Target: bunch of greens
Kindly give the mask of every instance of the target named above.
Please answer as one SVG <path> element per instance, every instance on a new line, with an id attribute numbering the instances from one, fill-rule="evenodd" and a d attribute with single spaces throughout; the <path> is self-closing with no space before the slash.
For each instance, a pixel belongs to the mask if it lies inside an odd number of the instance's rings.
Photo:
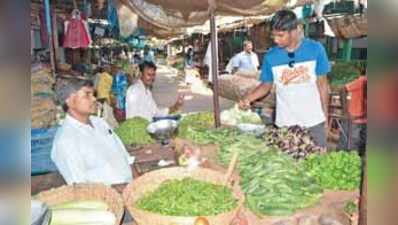
<path id="1" fill-rule="evenodd" d="M 325 149 L 316 145 L 313 139 L 310 135 L 309 130 L 298 126 L 293 126 L 288 128 L 287 127 L 277 128 L 267 128 L 265 133 L 264 138 L 266 145 L 273 147 L 278 148 L 283 152 L 289 155 L 298 160 L 306 158 L 309 154 L 313 153 L 317 153 L 324 152 Z"/>
<path id="2" fill-rule="evenodd" d="M 135 118 L 128 119 L 119 125 L 120 126 L 115 129 L 115 132 L 120 138 L 125 145 L 131 145 L 133 144 L 138 145 L 142 145 L 154 143 L 154 141 L 147 132 L 146 129 L 150 122 L 143 118 L 139 117 L 133 117 Z"/>
<path id="3" fill-rule="evenodd" d="M 332 67 L 332 69 L 329 75 L 331 85 L 343 85 L 352 81 L 359 77 L 360 73 L 360 69 L 358 63 L 350 62 L 337 61 Z"/>
<path id="4" fill-rule="evenodd" d="M 198 131 L 196 130 L 208 129 L 214 126 L 214 118 L 212 113 L 208 112 L 199 112 L 201 113 L 197 113 L 184 116 L 179 125 L 179 137 L 183 138 L 187 138 L 191 137 L 193 132 Z"/>
<path id="5" fill-rule="evenodd" d="M 358 206 L 355 202 L 351 201 L 350 201 L 346 203 L 344 207 L 344 211 L 348 214 L 351 215 L 357 212 L 358 210 Z"/>
<path id="6" fill-rule="evenodd" d="M 144 197 L 138 200 L 137 207 L 143 210 L 170 216 L 211 216 L 226 212 L 231 210 L 237 206 L 237 200 L 233 195 L 230 189 L 225 186 L 210 183 L 196 180 L 189 178 L 185 178 L 181 180 L 169 180 L 160 185 L 154 192 L 147 193 Z"/>
<path id="7" fill-rule="evenodd" d="M 324 189 L 339 190 L 352 190 L 358 188 L 360 184 L 361 166 L 361 159 L 356 152 L 351 152 L 339 151 L 321 155 L 313 155 L 309 156 L 306 160 L 302 162 L 306 170 L 315 177 L 318 182 Z"/>

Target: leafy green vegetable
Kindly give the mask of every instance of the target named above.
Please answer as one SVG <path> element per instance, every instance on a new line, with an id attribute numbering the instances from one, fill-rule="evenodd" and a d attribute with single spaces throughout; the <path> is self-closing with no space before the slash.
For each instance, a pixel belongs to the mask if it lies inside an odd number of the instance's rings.
<path id="1" fill-rule="evenodd" d="M 181 121 L 179 125 L 179 137 L 184 138 L 188 138 L 192 136 L 192 132 L 195 132 L 196 130 L 207 129 L 212 128 L 214 125 L 214 118 L 212 113 L 208 112 L 201 112 L 199 113 L 191 114 L 184 117 Z"/>
<path id="2" fill-rule="evenodd" d="M 125 145 L 133 145 L 131 144 L 141 145 L 154 143 L 154 141 L 147 132 L 146 129 L 150 122 L 143 118 L 139 117 L 133 117 L 135 118 L 128 119 L 119 125 L 120 126 L 115 129 L 115 132 L 120 138 Z"/>
<path id="3" fill-rule="evenodd" d="M 332 67 L 332 69 L 329 75 L 331 85 L 343 85 L 352 81 L 359 77 L 360 73 L 360 69 L 358 63 L 351 62 L 337 61 Z"/>
<path id="4" fill-rule="evenodd" d="M 144 197 L 138 200 L 137 205 L 138 208 L 163 215 L 176 216 L 210 216 L 229 211 L 237 206 L 237 200 L 233 196 L 231 190 L 225 186 L 213 184 L 211 183 L 195 180 L 191 178 L 185 178 L 181 180 L 169 180 L 160 185 L 154 192 L 147 193 Z"/>
<path id="5" fill-rule="evenodd" d="M 350 152 L 341 151 L 337 152 L 331 152 L 327 154 L 321 155 L 312 155 L 307 158 L 303 163 L 306 170 L 310 172 L 316 179 L 321 186 L 326 189 L 337 190 L 352 190 L 358 188 L 360 184 L 361 166 L 361 159 L 356 152 Z"/>

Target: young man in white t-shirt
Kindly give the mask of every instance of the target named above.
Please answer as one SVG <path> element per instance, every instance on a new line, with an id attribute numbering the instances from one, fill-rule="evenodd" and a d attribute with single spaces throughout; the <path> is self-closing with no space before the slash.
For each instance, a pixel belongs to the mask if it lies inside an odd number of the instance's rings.
<path id="1" fill-rule="evenodd" d="M 275 85 L 276 97 L 276 119 L 275 123 L 278 127 L 298 125 L 309 129 L 311 134 L 318 146 L 327 147 L 326 132 L 328 112 L 328 88 L 327 73 L 330 72 L 330 65 L 324 48 L 321 43 L 303 37 L 296 14 L 289 10 L 281 10 L 276 13 L 271 22 L 273 38 L 277 46 L 271 48 L 263 58 L 262 70 L 260 78 L 261 84 L 245 97 L 239 104 L 241 108 L 248 108 L 252 102 L 266 95 Z"/>

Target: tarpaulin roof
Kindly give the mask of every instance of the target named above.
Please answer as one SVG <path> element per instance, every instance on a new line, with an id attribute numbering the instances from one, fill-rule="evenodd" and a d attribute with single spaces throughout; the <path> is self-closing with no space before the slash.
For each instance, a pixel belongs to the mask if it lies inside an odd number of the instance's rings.
<path id="1" fill-rule="evenodd" d="M 156 36 L 170 36 L 183 33 L 185 31 L 184 28 L 203 24 L 209 19 L 209 9 L 211 8 L 215 9 L 217 15 L 226 16 L 246 16 L 269 15 L 278 10 L 287 6 L 291 7 L 313 2 L 313 0 L 120 0 L 121 2 L 139 16 L 139 20 L 142 20 L 140 25 L 143 26 L 144 30 L 149 30 Z"/>

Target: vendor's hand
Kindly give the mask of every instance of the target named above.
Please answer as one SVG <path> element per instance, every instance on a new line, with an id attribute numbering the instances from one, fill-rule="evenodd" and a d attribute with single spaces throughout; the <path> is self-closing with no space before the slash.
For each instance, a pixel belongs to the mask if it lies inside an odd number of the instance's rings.
<path id="1" fill-rule="evenodd" d="M 185 95 L 183 94 L 179 94 L 177 97 L 177 99 L 174 105 L 170 107 L 170 112 L 175 112 L 179 110 L 182 106 L 184 102 L 184 99 Z"/>
<path id="2" fill-rule="evenodd" d="M 244 100 L 240 100 L 238 104 L 240 109 L 245 110 L 249 109 L 250 107 L 250 101 L 246 99 L 242 99 Z"/>
<path id="3" fill-rule="evenodd" d="M 184 102 L 185 94 L 178 94 L 176 102 L 176 104 L 182 106 Z"/>

